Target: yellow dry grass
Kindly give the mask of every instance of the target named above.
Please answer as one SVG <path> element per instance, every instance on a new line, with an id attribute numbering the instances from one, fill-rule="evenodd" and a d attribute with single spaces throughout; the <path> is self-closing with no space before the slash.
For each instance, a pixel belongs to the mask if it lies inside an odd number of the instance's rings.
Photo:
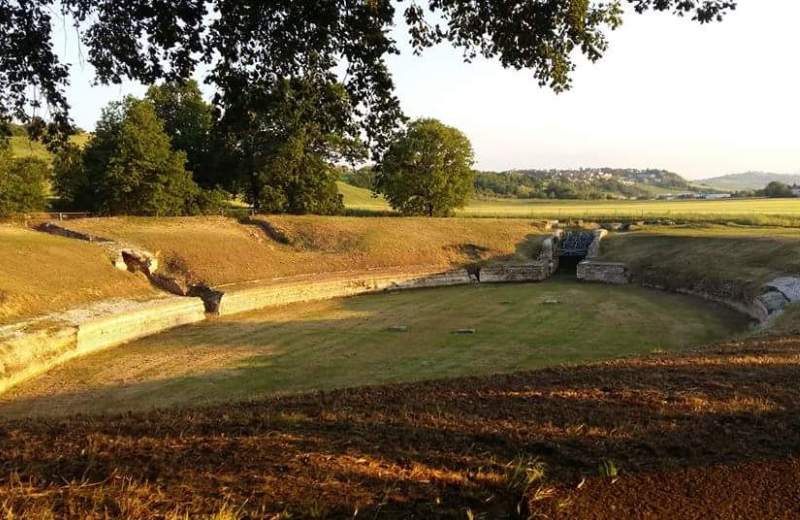
<path id="1" fill-rule="evenodd" d="M 43 314 L 70 309 L 78 305 L 111 298 L 139 298 L 151 296 L 156 294 L 145 279 L 115 269 L 105 252 L 98 247 L 84 242 L 54 236 L 11 225 L 0 225 L 0 324 L 16 321 Z"/>
<path id="2" fill-rule="evenodd" d="M 535 257 L 545 233 L 539 221 L 516 219 L 442 219 L 381 217 L 369 218 L 347 217 L 291 216 L 258 216 L 248 224 L 222 217 L 82 219 L 68 222 L 70 228 L 141 246 L 157 254 L 167 269 L 185 275 L 190 281 L 214 286 L 253 280 L 266 280 L 291 276 L 385 268 L 429 266 L 449 267 L 492 260 Z"/>

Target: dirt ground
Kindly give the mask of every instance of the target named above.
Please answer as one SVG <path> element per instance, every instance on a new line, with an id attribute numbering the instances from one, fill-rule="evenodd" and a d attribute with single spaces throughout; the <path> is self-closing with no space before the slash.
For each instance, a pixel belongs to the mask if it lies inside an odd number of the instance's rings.
<path id="1" fill-rule="evenodd" d="M 750 340 L 708 347 L 691 353 L 477 378 L 344 390 L 186 410 L 169 410 L 113 416 L 0 422 L 0 511 L 23 518 L 51 515 L 60 518 L 168 518 L 218 514 L 217 518 L 792 518 L 800 516 L 800 338 Z"/>

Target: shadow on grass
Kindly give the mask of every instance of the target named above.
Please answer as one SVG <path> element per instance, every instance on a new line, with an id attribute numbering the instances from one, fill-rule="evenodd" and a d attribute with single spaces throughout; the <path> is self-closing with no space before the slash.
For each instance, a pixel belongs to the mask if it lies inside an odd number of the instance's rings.
<path id="1" fill-rule="evenodd" d="M 115 416 L 13 421 L 0 425 L 0 497 L 18 510 L 45 505 L 55 511 L 74 511 L 73 517 L 101 507 L 121 508 L 131 497 L 131 486 L 154 486 L 139 506 L 149 515 L 163 514 L 176 504 L 192 513 L 210 513 L 225 503 L 240 504 L 251 517 L 287 511 L 306 516 L 350 517 L 355 512 L 389 518 L 464 517 L 466 509 L 496 518 L 516 515 L 516 504 L 536 489 L 509 488 L 509 474 L 513 461 L 538 459 L 547 463 L 546 481 L 553 486 L 573 487 L 584 477 L 596 476 L 598 462 L 612 459 L 623 477 L 686 468 L 785 460 L 800 450 L 800 339 L 770 340 L 718 346 L 693 354 L 497 376 L 327 392 L 184 410 L 166 410 Z"/>

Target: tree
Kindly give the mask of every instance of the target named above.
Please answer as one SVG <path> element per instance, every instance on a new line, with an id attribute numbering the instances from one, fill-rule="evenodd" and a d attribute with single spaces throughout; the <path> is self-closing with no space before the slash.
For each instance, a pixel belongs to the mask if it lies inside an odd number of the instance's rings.
<path id="1" fill-rule="evenodd" d="M 214 167 L 214 156 L 212 152 L 212 135 L 215 119 L 213 106 L 205 101 L 195 79 L 184 82 L 174 81 L 152 86 L 147 90 L 146 99 L 152 103 L 159 118 L 164 124 L 164 130 L 169 137 L 173 149 L 186 152 L 187 162 L 186 167 L 192 172 L 194 180 L 203 187 L 212 188 L 223 184 L 224 180 L 220 175 L 220 170 Z"/>
<path id="2" fill-rule="evenodd" d="M 464 207 L 474 188 L 474 156 L 472 147 L 467 137 L 457 129 L 449 127 L 434 119 L 421 119 L 410 124 L 408 128 L 389 148 L 379 166 L 377 181 L 378 191 L 384 194 L 392 207 L 407 215 L 447 216 L 456 208 Z"/>
<path id="3" fill-rule="evenodd" d="M 21 158 L 12 158 L 8 146 L 0 143 L 0 216 L 5 216 L 17 213 L 36 211 L 42 211 L 46 205 L 46 194 L 45 185 L 49 175 L 49 168 L 46 162 L 40 159 L 31 157 Z"/>
<path id="4" fill-rule="evenodd" d="M 764 188 L 763 192 L 764 196 L 771 198 L 789 198 L 794 196 L 793 192 L 789 186 L 781 182 L 777 181 L 772 181 Z"/>
<path id="5" fill-rule="evenodd" d="M 208 80 L 216 86 L 222 97 L 235 95 L 244 76 L 247 84 L 261 84 L 272 91 L 282 79 L 302 77 L 307 59 L 316 54 L 330 71 L 341 65 L 346 68 L 345 91 L 360 109 L 351 115 L 367 135 L 376 154 L 388 144 L 402 116 L 385 57 L 399 52 L 390 33 L 400 1 L 387 0 L 179 0 L 158 3 L 151 0 L 58 0 L 4 0 L 0 2 L 0 86 L 0 120 L 15 117 L 27 123 L 43 101 L 52 116 L 51 123 L 30 128 L 33 135 L 58 143 L 71 131 L 68 101 L 64 93 L 69 81 L 69 69 L 56 54 L 53 42 L 54 15 L 72 20 L 88 59 L 100 83 L 120 83 L 127 78 L 151 85 L 159 80 L 188 80 L 200 63 L 210 64 Z M 604 2 L 584 0 L 431 0 L 402 4 L 412 47 L 416 53 L 445 40 L 462 49 L 466 60 L 479 56 L 498 59 L 504 67 L 531 70 L 540 83 L 556 90 L 568 89 L 577 54 L 595 62 L 607 49 L 606 32 L 617 28 L 622 20 L 621 1 L 633 6 L 637 12 L 655 10 L 690 16 L 701 23 L 719 19 L 736 6 L 736 0 L 621 0 Z"/>
<path id="6" fill-rule="evenodd" d="M 77 146 L 68 142 L 53 158 L 53 188 L 58 197 L 57 205 L 59 209 L 76 211 L 93 209 L 96 201 L 95 197 L 100 196 L 90 181 L 87 170 L 84 166 L 84 156 L 82 150 Z"/>
<path id="7" fill-rule="evenodd" d="M 366 189 L 373 190 L 375 189 L 375 184 L 376 174 L 373 166 L 364 166 L 358 169 L 345 170 L 340 173 L 340 178 L 345 182 L 354 186 Z"/>
<path id="8" fill-rule="evenodd" d="M 184 215 L 198 212 L 201 191 L 184 167 L 186 160 L 185 152 L 174 151 L 151 102 L 128 98 L 124 101 L 110 104 L 104 110 L 93 137 L 81 154 L 74 148 L 67 148 L 59 154 L 55 162 L 57 192 L 73 207 L 103 214 L 158 215 Z"/>
<path id="9" fill-rule="evenodd" d="M 359 127 L 353 123 L 352 113 L 355 109 L 343 86 L 332 79 L 327 71 L 316 69 L 312 65 L 304 77 L 281 81 L 272 91 L 255 84 L 242 88 L 237 95 L 226 98 L 221 126 L 226 136 L 228 155 L 246 198 L 258 212 L 335 214 L 343 211 L 344 207 L 336 185 L 338 174 L 333 164 L 344 161 L 352 162 L 365 158 L 365 149 L 359 137 Z"/>

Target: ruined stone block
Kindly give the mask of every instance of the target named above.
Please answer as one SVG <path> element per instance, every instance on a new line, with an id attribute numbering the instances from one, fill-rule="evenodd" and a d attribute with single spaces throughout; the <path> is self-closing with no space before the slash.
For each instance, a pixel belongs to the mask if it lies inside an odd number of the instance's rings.
<path id="1" fill-rule="evenodd" d="M 548 278 L 551 273 L 550 262 L 541 261 L 522 264 L 501 264 L 486 266 L 481 268 L 479 276 L 480 282 L 485 283 L 528 282 L 535 282 L 542 281 Z"/>
<path id="2" fill-rule="evenodd" d="M 626 284 L 630 282 L 630 274 L 626 264 L 615 262 L 602 262 L 590 260 L 586 260 L 579 263 L 577 267 L 577 278 L 582 281 L 606 283 L 609 284 Z"/>

